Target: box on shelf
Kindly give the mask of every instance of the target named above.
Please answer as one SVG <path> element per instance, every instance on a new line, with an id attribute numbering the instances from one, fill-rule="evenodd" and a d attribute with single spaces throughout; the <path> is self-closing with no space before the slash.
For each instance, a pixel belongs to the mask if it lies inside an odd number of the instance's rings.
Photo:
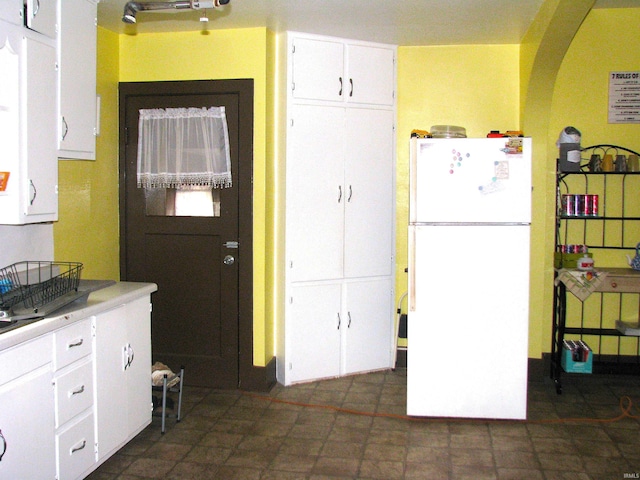
<path id="1" fill-rule="evenodd" d="M 592 373 L 593 359 L 593 354 L 591 350 L 585 342 L 581 341 L 564 340 L 561 359 L 561 365 L 565 372 L 572 373 Z"/>
<path id="2" fill-rule="evenodd" d="M 563 268 L 577 268 L 577 261 L 581 258 L 585 256 L 592 258 L 592 253 L 570 253 L 554 252 L 554 266 L 556 269 Z"/>

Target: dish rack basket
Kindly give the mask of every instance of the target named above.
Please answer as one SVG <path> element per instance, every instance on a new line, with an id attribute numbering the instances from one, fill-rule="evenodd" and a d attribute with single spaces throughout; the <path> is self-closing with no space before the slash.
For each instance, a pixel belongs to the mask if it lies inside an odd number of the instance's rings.
<path id="1" fill-rule="evenodd" d="M 35 312 L 40 308 L 68 293 L 79 290 L 80 274 L 83 267 L 83 263 L 73 262 L 31 261 L 22 261 L 0 269 L 0 309 L 9 310 L 20 305 Z"/>

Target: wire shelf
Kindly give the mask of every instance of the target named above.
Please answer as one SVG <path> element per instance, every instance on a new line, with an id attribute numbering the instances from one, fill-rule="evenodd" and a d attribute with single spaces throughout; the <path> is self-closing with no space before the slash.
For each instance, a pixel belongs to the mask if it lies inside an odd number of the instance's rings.
<path id="1" fill-rule="evenodd" d="M 77 291 L 80 280 L 80 274 L 83 267 L 83 263 L 73 262 L 27 261 L 16 263 L 0 269 L 0 308 L 8 310 L 21 304 L 25 308 L 35 311 L 69 292 Z"/>

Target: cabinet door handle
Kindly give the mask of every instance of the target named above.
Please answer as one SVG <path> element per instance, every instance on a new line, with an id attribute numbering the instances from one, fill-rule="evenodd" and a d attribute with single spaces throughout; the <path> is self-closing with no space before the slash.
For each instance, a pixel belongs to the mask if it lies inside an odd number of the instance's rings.
<path id="1" fill-rule="evenodd" d="M 350 77 L 349 82 L 350 80 L 350 92 L 349 96 L 352 97 L 353 95 L 353 89 L 354 83 L 353 85 L 353 81 Z"/>
<path id="2" fill-rule="evenodd" d="M 86 386 L 82 385 L 80 387 L 75 390 L 71 391 L 69 397 L 71 397 L 75 395 L 81 394 L 85 391 L 85 387 Z"/>
<path id="3" fill-rule="evenodd" d="M 337 328 L 339 331 L 341 324 L 341 319 L 339 311 L 337 315 L 338 321 Z"/>
<path id="4" fill-rule="evenodd" d="M 342 195 L 342 187 L 340 184 L 338 188 L 339 190 L 338 203 L 341 203 Z"/>
<path id="5" fill-rule="evenodd" d="M 83 344 L 83 339 L 79 339 L 79 340 L 73 343 L 68 344 L 68 349 L 80 346 Z"/>
<path id="6" fill-rule="evenodd" d="M 350 328 L 352 319 L 351 317 L 350 310 L 348 313 L 348 324 L 347 328 Z"/>
<path id="7" fill-rule="evenodd" d="M 347 202 L 350 202 L 352 198 L 352 187 L 353 186 L 349 185 L 349 193 L 348 197 Z"/>
<path id="8" fill-rule="evenodd" d="M 29 180 L 30 186 L 32 188 L 33 192 L 32 196 L 30 200 L 30 205 L 33 205 L 37 195 L 37 190 L 34 183 L 32 179 Z"/>
<path id="9" fill-rule="evenodd" d="M 342 77 L 339 77 L 340 88 L 339 91 L 339 96 L 342 96 L 343 86 L 343 81 Z"/>
<path id="10" fill-rule="evenodd" d="M 68 132 L 68 125 L 64 116 L 62 118 L 62 122 L 64 129 L 63 133 L 62 134 L 62 141 L 64 141 Z"/>
<path id="11" fill-rule="evenodd" d="M 127 349 L 128 347 L 128 366 L 130 367 L 132 364 L 134 360 L 135 354 L 134 350 L 131 345 L 132 344 L 128 344 Z"/>
<path id="12" fill-rule="evenodd" d="M 1 430 L 0 431 L 0 437 L 2 440 L 2 451 L 0 454 L 0 461 L 1 461 L 6 452 L 7 448 L 7 442 Z"/>
<path id="13" fill-rule="evenodd" d="M 35 4 L 33 15 L 34 18 L 38 13 L 40 8 L 40 0 L 37 0 Z"/>
<path id="14" fill-rule="evenodd" d="M 72 454 L 76 452 L 85 448 L 87 443 L 86 440 L 84 440 L 77 446 L 75 446 L 71 448 L 70 453 Z"/>

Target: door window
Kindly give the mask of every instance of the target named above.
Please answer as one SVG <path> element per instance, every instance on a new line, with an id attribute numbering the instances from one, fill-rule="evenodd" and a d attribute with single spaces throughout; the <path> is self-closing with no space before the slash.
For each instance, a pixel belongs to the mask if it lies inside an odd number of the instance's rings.
<path id="1" fill-rule="evenodd" d="M 145 188 L 145 212 L 147 216 L 160 216 L 179 217 L 183 216 L 202 217 L 220 217 L 220 191 L 217 189 L 206 188 L 185 190 L 173 188 Z"/>

